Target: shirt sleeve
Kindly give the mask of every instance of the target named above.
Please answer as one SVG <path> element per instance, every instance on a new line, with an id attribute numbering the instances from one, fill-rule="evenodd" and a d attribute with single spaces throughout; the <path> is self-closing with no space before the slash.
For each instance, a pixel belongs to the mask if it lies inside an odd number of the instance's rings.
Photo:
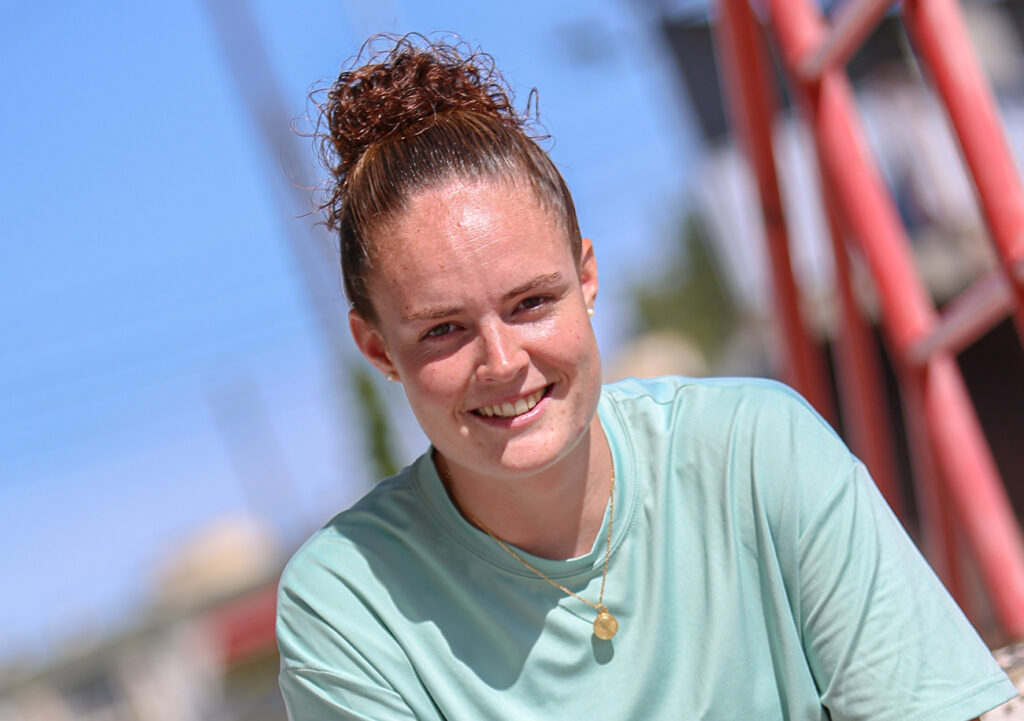
<path id="1" fill-rule="evenodd" d="M 818 431 L 804 437 L 805 442 L 839 445 L 843 451 L 832 467 L 811 481 L 818 487 L 806 490 L 814 502 L 802 525 L 796 547 L 797 565 L 794 587 L 798 589 L 797 614 L 806 657 L 824 704 L 834 721 L 850 719 L 956 721 L 970 719 L 1017 695 L 987 648 L 913 544 L 875 486 L 864 466 L 849 454 L 832 433 L 817 417 Z"/>
<path id="2" fill-rule="evenodd" d="M 290 721 L 413 721 L 416 717 L 397 693 L 386 687 L 357 676 L 304 668 L 283 667 L 279 677 L 280 687 Z"/>
<path id="3" fill-rule="evenodd" d="M 315 549 L 294 558 L 282 577 L 278 593 L 276 632 L 281 661 L 279 683 L 290 721 L 409 721 L 416 719 L 436 721 L 440 715 L 419 682 L 417 674 L 400 646 L 380 621 L 368 601 L 339 581 L 338 575 L 321 559 Z M 339 550 L 331 547 L 327 554 Z"/>

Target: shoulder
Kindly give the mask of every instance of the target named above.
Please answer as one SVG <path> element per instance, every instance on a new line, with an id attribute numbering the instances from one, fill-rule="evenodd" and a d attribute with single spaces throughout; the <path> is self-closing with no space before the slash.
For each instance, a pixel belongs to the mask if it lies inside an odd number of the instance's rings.
<path id="1" fill-rule="evenodd" d="M 771 379 L 750 377 L 707 377 L 697 378 L 681 376 L 664 376 L 647 378 L 626 378 L 603 386 L 604 395 L 620 403 L 641 402 L 645 401 L 662 405 L 673 405 L 682 402 L 692 402 L 706 400 L 737 402 L 773 402 L 792 403 L 810 408 L 805 400 L 794 390 L 785 384 Z"/>
<path id="2" fill-rule="evenodd" d="M 836 433 L 798 393 L 780 382 L 753 378 L 725 378 L 703 379 L 664 377 L 648 379 L 629 379 L 605 386 L 600 419 L 615 447 L 626 448 L 646 476 L 674 484 L 680 483 L 710 499 L 727 498 L 760 507 L 776 519 L 781 509 L 799 508 L 802 513 L 812 512 L 832 489 L 848 481 L 859 464 Z"/>
<path id="3" fill-rule="evenodd" d="M 409 508 L 418 505 L 413 468 L 408 466 L 394 476 L 384 479 L 351 507 L 340 512 L 308 539 L 294 554 L 286 566 L 281 579 L 282 588 L 300 584 L 328 568 L 335 570 L 341 561 L 351 562 L 367 552 L 369 547 L 376 545 L 378 538 L 386 538 L 392 534 L 392 527 L 400 525 Z M 375 543 L 366 544 L 371 537 Z"/>
<path id="4" fill-rule="evenodd" d="M 408 467 L 395 476 L 384 480 L 350 508 L 340 513 L 315 533 L 297 550 L 283 571 L 278 587 L 277 632 L 283 667 L 340 668 L 367 648 L 381 650 L 378 645 L 386 641 L 379 631 L 379 606 L 388 601 L 380 577 L 380 568 L 393 564 L 390 559 L 401 558 L 417 511 L 422 505 L 416 485 L 414 467 Z"/>
<path id="5" fill-rule="evenodd" d="M 720 438 L 724 436 L 749 435 L 753 439 L 766 434 L 782 435 L 788 432 L 800 431 L 825 435 L 841 445 L 837 435 L 804 398 L 790 387 L 773 380 L 757 378 L 694 378 L 668 376 L 648 379 L 629 378 L 604 386 L 603 397 L 607 411 L 615 413 L 627 424 L 649 426 L 657 421 L 687 435 Z"/>

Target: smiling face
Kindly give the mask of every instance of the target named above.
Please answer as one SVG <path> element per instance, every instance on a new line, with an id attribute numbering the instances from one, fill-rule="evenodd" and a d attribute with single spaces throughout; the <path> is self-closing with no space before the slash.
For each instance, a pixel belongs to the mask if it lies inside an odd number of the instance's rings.
<path id="1" fill-rule="evenodd" d="M 588 314 L 597 293 L 596 266 L 590 241 L 584 240 L 580 264 L 575 262 L 564 228 L 523 183 L 457 180 L 412 197 L 403 213 L 377 233 L 369 287 L 377 319 L 373 324 L 353 311 L 349 322 L 358 347 L 377 368 L 401 381 L 418 422 L 454 475 L 513 479 L 546 470 L 584 450 L 580 442 L 590 430 L 600 391 L 600 359 Z"/>

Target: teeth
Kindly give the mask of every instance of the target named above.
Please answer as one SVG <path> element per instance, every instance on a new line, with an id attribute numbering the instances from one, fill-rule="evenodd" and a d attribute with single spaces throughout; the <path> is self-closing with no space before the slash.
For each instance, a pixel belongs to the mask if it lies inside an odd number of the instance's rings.
<path id="1" fill-rule="evenodd" d="M 514 403 L 507 402 L 497 405 L 485 406 L 478 408 L 475 412 L 486 417 L 500 417 L 509 418 L 524 414 L 536 406 L 545 393 L 543 388 L 525 397 L 519 399 Z"/>

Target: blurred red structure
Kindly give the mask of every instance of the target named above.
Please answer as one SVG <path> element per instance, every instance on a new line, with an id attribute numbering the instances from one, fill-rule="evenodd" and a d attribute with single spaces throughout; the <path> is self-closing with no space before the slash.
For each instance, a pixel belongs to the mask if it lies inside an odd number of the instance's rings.
<path id="1" fill-rule="evenodd" d="M 276 584 L 272 583 L 211 608 L 201 619 L 205 632 L 215 639 L 214 648 L 220 661 L 228 665 L 240 663 L 254 656 L 276 652 L 275 620 L 276 608 Z"/>
<path id="2" fill-rule="evenodd" d="M 771 32 L 796 99 L 814 139 L 832 234 L 842 318 L 838 384 L 851 446 L 865 460 L 894 510 L 901 511 L 876 362 L 867 351 L 866 321 L 850 290 L 848 253 L 858 253 L 866 261 L 878 292 L 887 347 L 899 380 L 913 462 L 923 543 L 931 562 L 961 604 L 971 612 L 955 541 L 962 537 L 972 552 L 1002 630 L 1012 639 L 1024 638 L 1024 547 L 1020 531 L 953 355 L 1011 312 L 1024 339 L 1024 193 L 988 87 L 970 43 L 956 0 L 904 0 L 901 7 L 904 24 L 948 111 L 974 182 L 1001 266 L 962 293 L 940 316 L 916 271 L 906 232 L 866 141 L 844 66 L 895 0 L 848 0 L 829 24 L 810 0 L 766 0 Z M 809 346 L 795 299 L 784 220 L 780 209 L 771 135 L 774 91 L 766 47 L 750 0 L 718 0 L 717 47 L 734 126 L 752 165 L 762 202 L 777 309 L 786 350 L 786 378 L 827 416 L 831 415 L 818 365 Z"/>

